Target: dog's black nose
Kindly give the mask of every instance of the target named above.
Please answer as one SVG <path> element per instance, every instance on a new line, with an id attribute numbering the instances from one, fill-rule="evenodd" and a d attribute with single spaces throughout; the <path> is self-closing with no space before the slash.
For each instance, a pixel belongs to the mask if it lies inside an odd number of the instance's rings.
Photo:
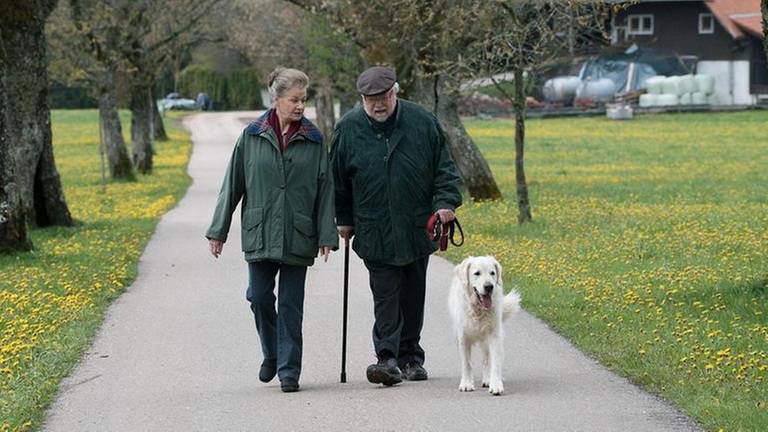
<path id="1" fill-rule="evenodd" d="M 483 285 L 486 292 L 490 293 L 493 289 L 493 287 L 494 287 L 492 283 L 487 283 Z"/>

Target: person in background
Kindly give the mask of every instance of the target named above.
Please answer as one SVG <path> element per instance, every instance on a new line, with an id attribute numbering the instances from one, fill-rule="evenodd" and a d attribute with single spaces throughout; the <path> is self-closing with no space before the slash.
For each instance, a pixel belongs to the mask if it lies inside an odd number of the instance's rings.
<path id="1" fill-rule="evenodd" d="M 218 258 L 227 239 L 233 212 L 241 200 L 242 248 L 248 267 L 249 281 L 246 296 L 253 313 L 263 356 L 258 379 L 269 383 L 277 373 L 283 393 L 299 390 L 302 355 L 302 326 L 306 271 L 319 254 L 326 262 L 331 251 L 338 249 L 338 236 L 334 222 L 333 180 L 330 172 L 328 151 L 320 132 L 304 115 L 309 80 L 305 73 L 295 69 L 278 68 L 269 76 L 269 91 L 274 106 L 245 128 L 235 145 L 215 207 L 211 225 L 206 233 L 211 254 Z M 278 272 L 280 276 L 276 298 L 274 291 Z"/>
<path id="2" fill-rule="evenodd" d="M 443 132 L 435 116 L 416 104 L 397 97 L 398 87 L 394 70 L 384 67 L 373 67 L 364 71 L 355 83 L 364 103 L 345 115 L 336 125 L 331 146 L 331 155 L 336 195 L 336 223 L 340 236 L 347 241 L 354 236 L 353 248 L 367 266 L 374 306 L 373 344 L 378 361 L 367 368 L 367 379 L 372 383 L 390 386 L 405 380 L 427 380 L 428 374 L 424 367 L 425 354 L 420 342 L 423 323 L 427 267 L 430 254 L 437 250 L 439 244 L 428 237 L 426 226 L 431 215 L 437 213 L 441 222 L 446 223 L 454 219 L 454 211 L 462 202 L 456 169 L 448 151 Z"/>

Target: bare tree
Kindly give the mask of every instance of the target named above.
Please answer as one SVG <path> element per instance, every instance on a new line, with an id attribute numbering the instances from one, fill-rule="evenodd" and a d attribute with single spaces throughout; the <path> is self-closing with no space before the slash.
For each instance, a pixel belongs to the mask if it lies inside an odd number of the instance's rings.
<path id="1" fill-rule="evenodd" d="M 606 36 L 603 28 L 608 16 L 609 9 L 600 2 L 580 0 L 494 0 L 490 7 L 481 10 L 479 18 L 485 31 L 472 46 L 459 66 L 475 76 L 490 77 L 504 96 L 512 101 L 515 114 L 515 165 L 519 223 L 533 221 L 524 166 L 526 93 L 524 84 L 525 74 L 535 74 L 558 56 L 567 55 L 584 46 L 589 47 L 602 43 Z M 511 94 L 493 78 L 496 74 L 510 72 L 514 75 L 514 89 Z"/>
<path id="2" fill-rule="evenodd" d="M 116 45 L 121 38 L 121 29 L 113 19 L 112 10 L 109 3 L 92 0 L 71 0 L 61 4 L 49 19 L 49 44 L 51 48 L 51 73 L 58 81 L 87 88 L 98 101 L 101 148 L 106 154 L 106 160 L 111 178 L 131 180 L 135 178 L 131 159 L 128 154 L 119 115 L 116 89 L 117 83 L 117 76 L 121 67 Z"/>
<path id="3" fill-rule="evenodd" d="M 120 45 L 121 54 L 126 63 L 130 81 L 131 137 L 134 165 L 140 173 L 150 173 L 153 165 L 152 158 L 153 153 L 152 140 L 154 132 L 153 122 L 157 120 L 154 91 L 154 86 L 161 71 L 173 60 L 172 55 L 174 51 L 209 41 L 206 27 L 202 23 L 218 2 L 217 0 L 134 0 L 120 4 L 117 13 L 127 24 L 125 28 L 125 38 Z"/>
<path id="4" fill-rule="evenodd" d="M 1 217 L 6 220 L 2 225 L 3 249 L 25 249 L 28 245 L 28 239 L 24 232 L 23 223 L 40 226 L 60 225 L 71 226 L 73 222 L 64 195 L 59 175 L 55 165 L 51 137 L 50 110 L 48 103 L 48 81 L 46 56 L 45 21 L 57 4 L 56 0 L 42 1 L 11 0 L 0 3 L 0 51 L 2 55 L 2 83 L 0 97 L 3 107 L 0 111 L 2 119 L 0 155 L 2 185 L 0 195 Z"/>
<path id="5" fill-rule="evenodd" d="M 317 0 L 291 0 L 291 2 L 311 11 L 323 14 L 350 37 L 361 48 L 363 57 L 371 64 L 387 64 L 396 68 L 405 96 L 413 99 L 432 109 L 437 115 L 445 131 L 449 146 L 462 179 L 472 199 L 477 200 L 499 199 L 501 194 L 488 165 L 474 142 L 466 132 L 458 115 L 456 100 L 459 76 L 452 73 L 456 69 L 452 67 L 473 39 L 461 35 L 473 33 L 467 30 L 475 23 L 464 19 L 476 16 L 466 12 L 482 7 L 481 2 L 438 0 L 433 1 L 417 0 L 372 0 L 365 2 L 350 0 L 325 1 Z"/>

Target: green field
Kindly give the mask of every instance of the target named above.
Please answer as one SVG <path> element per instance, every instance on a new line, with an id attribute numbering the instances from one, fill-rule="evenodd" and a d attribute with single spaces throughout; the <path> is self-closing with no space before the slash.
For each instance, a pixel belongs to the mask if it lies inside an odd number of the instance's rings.
<path id="1" fill-rule="evenodd" d="M 52 120 L 55 157 L 70 210 L 79 225 L 73 228 L 51 228 L 32 230 L 31 235 L 35 248 L 34 252 L 12 256 L 0 256 L 0 430 L 35 430 L 40 427 L 45 408 L 54 396 L 60 379 L 68 373 L 88 346 L 110 301 L 119 295 L 136 277 L 137 262 L 160 217 L 178 201 L 190 183 L 186 169 L 191 147 L 188 137 L 176 121 L 166 121 L 170 141 L 157 143 L 153 175 L 139 175 L 136 182 L 107 182 L 106 193 L 102 192 L 96 110 L 83 111 L 53 111 Z M 130 125 L 128 118 L 123 118 L 123 125 Z"/>
<path id="2" fill-rule="evenodd" d="M 751 111 L 738 113 L 645 115 L 623 122 L 594 117 L 527 121 L 526 166 L 534 223 L 518 226 L 514 170 L 514 124 L 510 121 L 469 121 L 466 126 L 489 162 L 506 200 L 500 203 L 467 204 L 458 211 L 468 238 L 465 247 L 450 249 L 448 257 L 456 262 L 466 255 L 495 254 L 503 264 L 506 285 L 519 287 L 525 308 L 546 321 L 599 361 L 650 391 L 671 400 L 710 431 L 768 431 L 768 167 L 768 111 Z"/>

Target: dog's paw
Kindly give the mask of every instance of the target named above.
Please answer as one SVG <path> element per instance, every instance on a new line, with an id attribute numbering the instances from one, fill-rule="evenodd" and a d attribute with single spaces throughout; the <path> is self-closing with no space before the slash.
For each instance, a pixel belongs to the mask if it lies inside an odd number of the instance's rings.
<path id="1" fill-rule="evenodd" d="M 504 387 L 502 382 L 493 382 L 488 386 L 489 388 L 488 392 L 493 395 L 501 395 L 504 391 Z"/>
<path id="2" fill-rule="evenodd" d="M 470 392 L 475 390 L 474 384 L 472 381 L 466 380 L 462 380 L 460 383 L 459 387 L 459 391 L 462 392 Z"/>

